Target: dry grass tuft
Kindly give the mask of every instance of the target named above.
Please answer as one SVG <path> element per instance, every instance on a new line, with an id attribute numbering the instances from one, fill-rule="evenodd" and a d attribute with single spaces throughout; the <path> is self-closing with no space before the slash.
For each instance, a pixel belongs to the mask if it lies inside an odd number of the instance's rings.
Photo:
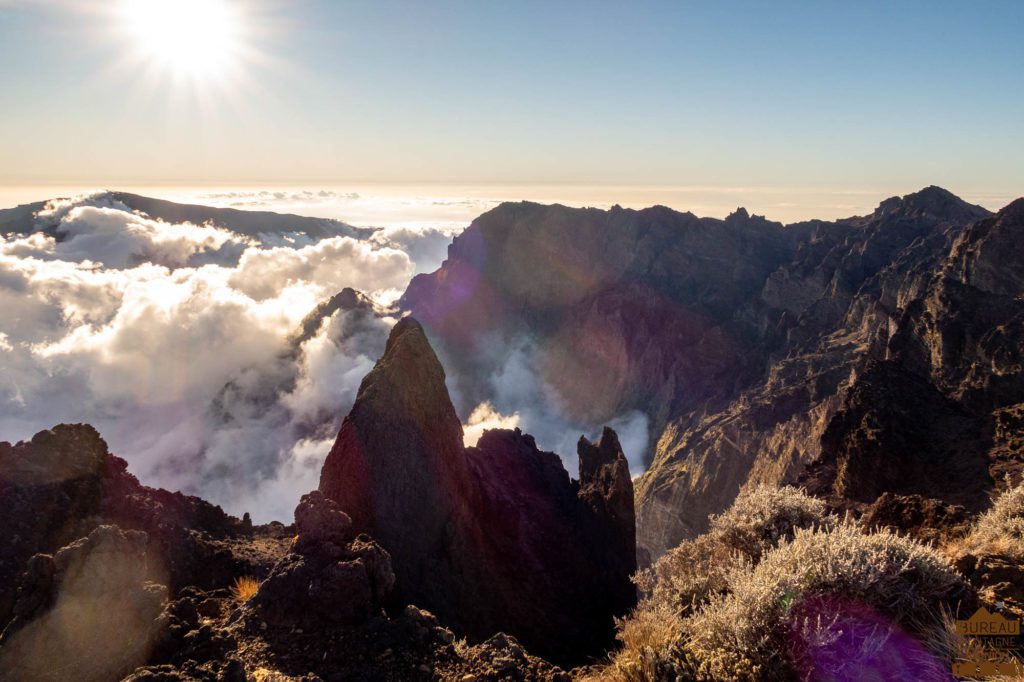
<path id="1" fill-rule="evenodd" d="M 1003 555 L 1019 560 L 1024 560 L 1024 484 L 1007 490 L 995 499 L 991 508 L 979 517 L 970 533 L 964 538 L 955 543 L 954 553 L 970 552 L 977 555 Z"/>
<path id="2" fill-rule="evenodd" d="M 261 583 L 255 578 L 251 576 L 237 577 L 232 587 L 232 596 L 235 603 L 239 605 L 243 604 L 256 595 Z"/>

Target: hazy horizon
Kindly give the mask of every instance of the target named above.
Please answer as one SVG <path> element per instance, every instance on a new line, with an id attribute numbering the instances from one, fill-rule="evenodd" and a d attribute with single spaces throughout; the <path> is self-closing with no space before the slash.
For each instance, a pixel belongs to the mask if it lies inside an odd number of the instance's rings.
<path id="1" fill-rule="evenodd" d="M 353 183 L 344 185 L 307 185 L 191 186 L 115 184 L 98 188 L 86 185 L 0 186 L 0 209 L 57 198 L 68 197 L 101 190 L 124 191 L 171 201 L 248 210 L 264 210 L 340 220 L 358 226 L 444 229 L 454 232 L 466 227 L 474 218 L 502 202 L 522 200 L 606 209 L 615 204 L 635 209 L 659 205 L 704 217 L 723 218 L 739 207 L 785 224 L 811 219 L 832 220 L 871 213 L 884 198 L 916 192 L 926 186 L 885 188 L 693 187 L 586 186 L 582 185 L 462 185 L 439 183 L 413 185 L 397 183 L 374 185 Z M 944 187 L 965 200 L 995 212 L 1024 193 L 1017 195 Z"/>

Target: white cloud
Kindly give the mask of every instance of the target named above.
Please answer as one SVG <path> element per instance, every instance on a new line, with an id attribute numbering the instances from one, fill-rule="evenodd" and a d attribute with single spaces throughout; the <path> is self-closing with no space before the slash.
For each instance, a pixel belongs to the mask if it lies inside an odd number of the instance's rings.
<path id="1" fill-rule="evenodd" d="M 277 247 L 268 249 L 246 249 L 230 279 L 231 286 L 258 300 L 279 296 L 283 290 L 300 282 L 314 282 L 323 294 L 331 295 L 345 286 L 353 286 L 369 292 L 404 286 L 413 274 L 413 266 L 408 255 L 394 248 L 380 248 L 371 243 L 363 242 L 347 237 L 334 237 L 300 248 Z"/>
<path id="2" fill-rule="evenodd" d="M 471 410 L 464 429 L 467 443 L 473 438 L 478 439 L 484 428 L 513 428 L 517 426 L 534 437 L 539 448 L 558 453 L 571 477 L 578 475 L 577 443 L 581 434 L 593 440 L 600 436 L 602 427 L 606 425 L 615 429 L 634 476 L 644 471 L 642 459 L 648 443 L 648 417 L 640 411 L 630 411 L 616 415 L 604 423 L 590 423 L 569 417 L 557 392 L 545 382 L 539 364 L 537 349 L 529 339 L 520 338 L 509 342 L 496 337 L 480 346 L 488 349 L 492 358 L 478 358 L 480 366 L 498 367 L 488 376 L 455 377 L 454 373 L 448 374 L 448 386 L 457 410 L 461 414 L 478 399 L 482 401 Z M 473 397 L 467 405 L 467 394 Z"/>
<path id="3" fill-rule="evenodd" d="M 318 485 L 320 468 L 363 378 L 381 354 L 393 320 L 369 309 L 339 310 L 323 321 L 299 346 L 294 338 L 307 313 L 348 285 L 386 305 L 398 296 L 414 273 L 434 269 L 444 257 L 452 233 L 442 230 L 386 229 L 365 240 L 335 237 L 315 242 L 301 235 L 261 235 L 258 241 L 212 226 L 158 222 L 98 193 L 50 203 L 38 221 L 50 234 L 0 236 L 0 412 L 0 440 L 17 441 L 60 422 L 91 422 L 145 483 L 200 495 L 239 515 L 248 510 L 257 521 L 288 520 L 299 496 Z M 561 454 L 570 473 L 576 475 L 576 442 L 580 434 L 597 437 L 601 424 L 579 424 L 563 416 L 556 396 L 537 370 L 536 350 L 525 340 L 509 344 L 494 339 L 493 375 L 474 379 L 478 385 L 467 406 L 466 444 L 475 443 L 486 428 L 520 428 L 536 437 L 539 446 Z M 636 472 L 647 441 L 647 418 L 631 412 L 611 420 Z M 453 384 L 451 393 L 458 408 L 463 399 Z"/>
<path id="4" fill-rule="evenodd" d="M 482 402 L 470 414 L 464 427 L 464 443 L 467 447 L 476 445 L 486 429 L 512 429 L 519 425 L 519 414 L 503 415 L 496 410 L 490 402 Z"/>
<path id="5" fill-rule="evenodd" d="M 143 263 L 149 263 L 175 268 L 188 266 L 193 256 L 205 252 L 215 252 L 229 244 L 243 249 L 250 241 L 223 228 L 194 225 L 190 223 L 173 224 L 152 220 L 139 215 L 114 208 L 79 206 L 70 210 L 61 220 L 59 230 L 64 239 L 54 246 L 54 255 L 62 260 L 77 261 L 89 260 L 113 268 L 124 268 Z M 237 258 L 237 248 L 232 254 Z M 224 260 L 232 260 L 229 254 Z"/>
<path id="6" fill-rule="evenodd" d="M 432 272 L 438 268 L 446 258 L 448 248 L 457 231 L 451 229 L 431 228 L 416 229 L 397 227 L 395 228 L 384 228 L 373 234 L 370 240 L 383 247 L 395 248 L 407 254 L 415 265 L 415 274 Z"/>
<path id="7" fill-rule="evenodd" d="M 16 441 L 59 422 L 92 422 L 145 483 L 199 494 L 238 514 L 249 510 L 257 520 L 288 519 L 299 495 L 316 486 L 321 465 L 362 378 L 382 351 L 392 321 L 365 310 L 335 312 L 298 348 L 291 340 L 308 312 L 347 285 L 377 296 L 404 287 L 415 268 L 407 254 L 390 246 L 340 237 L 300 246 L 268 248 L 220 228 L 159 222 L 112 204 L 100 194 L 52 204 L 40 222 L 55 227 L 60 239 L 41 234 L 0 237 L 0 435 L 0 440 Z M 232 244 L 238 252 L 198 263 L 196 257 L 222 254 Z"/>

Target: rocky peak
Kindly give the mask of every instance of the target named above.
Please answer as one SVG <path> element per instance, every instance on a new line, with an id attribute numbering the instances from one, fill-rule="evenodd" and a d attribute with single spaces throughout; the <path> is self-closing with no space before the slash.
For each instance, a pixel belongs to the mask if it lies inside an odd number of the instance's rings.
<path id="1" fill-rule="evenodd" d="M 726 222 L 745 222 L 750 220 L 750 215 L 746 208 L 742 207 L 739 207 L 725 218 Z"/>
<path id="2" fill-rule="evenodd" d="M 320 328 L 324 320 L 330 317 L 340 310 L 348 311 L 359 310 L 372 313 L 373 304 L 365 295 L 347 286 L 340 292 L 315 307 L 302 321 L 298 331 L 293 337 L 291 343 L 292 348 L 296 350 L 306 341 L 313 337 Z"/>
<path id="3" fill-rule="evenodd" d="M 901 197 L 896 196 L 883 200 L 872 216 L 877 219 L 890 218 L 930 218 L 945 222 L 967 222 L 989 216 L 990 212 L 980 206 L 969 204 L 947 190 L 934 185 Z"/>
<path id="4" fill-rule="evenodd" d="M 636 521 L 633 486 L 627 460 L 614 430 L 605 426 L 598 443 L 592 443 L 584 437 L 580 438 L 577 448 L 579 463 L 579 499 L 589 508 L 592 525 L 590 531 L 597 542 L 604 541 L 611 550 L 609 554 L 609 570 L 611 574 L 625 573 L 631 575 L 636 572 Z M 617 609 L 629 605 L 630 595 L 623 591 L 609 596 Z"/>
<path id="5" fill-rule="evenodd" d="M 340 505 L 361 532 L 369 532 L 387 545 L 406 548 L 410 553 L 427 550 L 423 543 L 437 542 L 442 531 L 452 510 L 437 486 L 423 485 L 427 481 L 445 479 L 448 484 L 462 484 L 465 474 L 461 424 L 447 394 L 444 371 L 418 322 L 408 316 L 399 321 L 391 331 L 383 356 L 362 382 L 351 412 L 344 420 L 336 442 L 326 460 L 321 474 L 320 491 Z M 407 505 L 388 499 L 391 493 L 403 496 Z M 429 519 L 433 533 L 422 533 L 422 525 Z M 396 552 L 396 564 L 403 565 L 403 552 Z M 387 518 L 386 527 L 378 527 L 379 520 Z"/>
<path id="6" fill-rule="evenodd" d="M 612 618 L 625 612 L 636 599 L 629 577 L 636 567 L 631 480 L 615 433 L 607 429 L 598 445 L 586 443 L 580 482 L 572 482 L 555 454 L 538 450 L 533 438 L 519 431 L 494 430 L 486 432 L 476 447 L 463 447 L 461 426 L 447 394 L 443 370 L 418 322 L 407 316 L 393 328 L 384 353 L 365 380 L 322 470 L 320 491 L 352 519 L 355 532 L 370 532 L 390 554 L 396 578 L 396 603 L 425 606 L 462 633 L 481 640 L 502 630 L 522 640 L 530 649 L 565 662 L 600 653 L 612 641 Z"/>
<path id="7" fill-rule="evenodd" d="M 577 448 L 579 464 L 579 475 L 581 483 L 593 481 L 599 477 L 601 471 L 611 468 L 620 468 L 616 466 L 619 462 L 625 464 L 628 472 L 628 464 L 623 453 L 615 431 L 608 427 L 604 427 L 601 436 L 596 443 L 592 443 L 584 436 L 580 437 Z"/>

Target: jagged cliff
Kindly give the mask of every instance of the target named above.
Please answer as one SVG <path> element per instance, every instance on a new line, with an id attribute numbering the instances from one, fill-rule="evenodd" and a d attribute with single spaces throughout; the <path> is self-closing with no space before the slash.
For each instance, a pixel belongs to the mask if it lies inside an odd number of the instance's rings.
<path id="1" fill-rule="evenodd" d="M 629 577 L 636 570 L 633 492 L 628 467 L 613 430 L 606 430 L 599 443 L 579 442 L 580 480 L 571 480 L 554 453 L 540 451 L 531 437 L 517 431 L 488 430 L 475 447 L 464 448 L 462 427 L 449 398 L 443 370 L 418 322 L 406 317 L 395 325 L 383 355 L 364 381 L 322 470 L 320 490 L 350 516 L 356 529 L 370 533 L 390 552 L 397 577 L 397 603 L 415 603 L 427 608 L 457 630 L 481 639 L 501 630 L 517 637 L 532 650 L 558 661 L 577 661 L 597 654 L 612 641 L 614 615 L 623 615 L 636 598 Z"/>
<path id="2" fill-rule="evenodd" d="M 985 505 L 987 491 L 1020 466 L 1019 403 L 1024 400 L 1018 350 L 1022 341 L 1017 298 L 1021 293 L 1020 200 L 994 215 L 934 186 L 913 194 L 886 200 L 869 216 L 782 226 L 739 210 L 724 220 L 701 219 L 662 208 L 605 211 L 507 203 L 478 218 L 450 247 L 448 259 L 437 272 L 413 279 L 400 304 L 421 319 L 450 366 L 455 384 L 471 402 L 488 399 L 488 385 L 478 379 L 494 371 L 494 338 L 528 338 L 538 350 L 544 380 L 576 418 L 597 421 L 637 408 L 650 417 L 650 468 L 637 484 L 638 543 L 654 556 L 705 529 L 708 515 L 722 511 L 745 484 L 807 480 L 839 502 L 864 500 L 887 490 L 921 492 L 951 502 Z M 868 475 L 885 457 L 890 475 L 877 486 L 851 479 Z M 879 442 L 862 411 L 870 408 L 892 436 Z M 898 407 L 914 404 L 915 408 L 885 410 L 872 405 L 876 394 Z M 938 483 L 953 476 L 968 476 L 957 489 Z M 961 458 L 948 443 L 970 444 Z"/>

